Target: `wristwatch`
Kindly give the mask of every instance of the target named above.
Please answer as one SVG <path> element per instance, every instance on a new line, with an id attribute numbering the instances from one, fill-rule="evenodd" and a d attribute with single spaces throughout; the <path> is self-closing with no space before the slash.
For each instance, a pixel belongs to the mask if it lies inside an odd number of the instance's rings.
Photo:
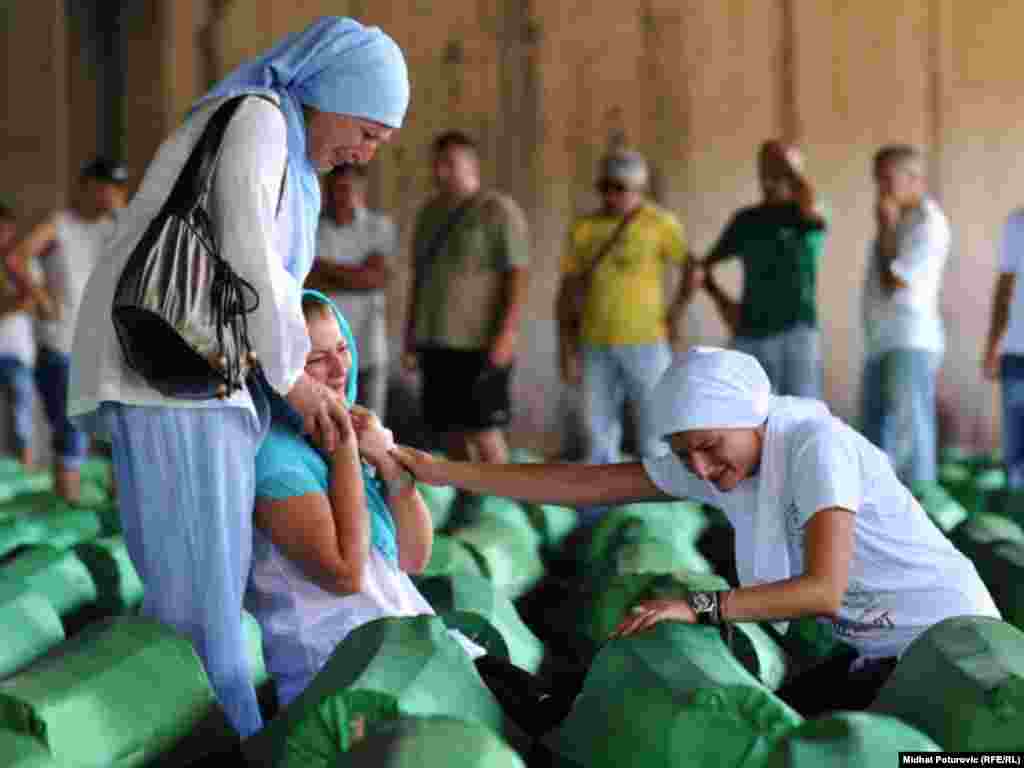
<path id="1" fill-rule="evenodd" d="M 696 615 L 698 624 L 705 625 L 716 625 L 720 623 L 718 593 L 713 591 L 694 591 L 688 593 L 686 600 L 689 605 Z"/>

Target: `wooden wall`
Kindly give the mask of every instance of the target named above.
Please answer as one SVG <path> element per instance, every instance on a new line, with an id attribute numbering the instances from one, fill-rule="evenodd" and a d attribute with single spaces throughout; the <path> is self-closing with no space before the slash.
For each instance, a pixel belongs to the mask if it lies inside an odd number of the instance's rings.
<path id="1" fill-rule="evenodd" d="M 895 5 L 877 0 L 629 0 L 444 0 L 195 0 L 154 2 L 137 18 L 138 39 L 128 52 L 125 130 L 131 163 L 140 165 L 206 82 L 321 14 L 349 14 L 387 29 L 407 51 L 413 83 L 413 100 L 406 126 L 374 164 L 374 202 L 393 211 L 407 236 L 412 214 L 430 191 L 427 148 L 434 133 L 456 127 L 472 131 L 481 141 L 486 178 L 521 201 L 532 223 L 534 269 L 525 343 L 516 379 L 518 443 L 556 445 L 568 397 L 556 379 L 552 311 L 559 255 L 571 215 L 593 206 L 593 170 L 608 141 L 621 134 L 647 154 L 655 168 L 655 196 L 682 217 L 695 250 L 707 250 L 734 208 L 757 199 L 754 158 L 759 141 L 780 134 L 800 139 L 805 149 L 809 172 L 832 209 L 833 225 L 821 269 L 819 290 L 827 352 L 827 399 L 842 416 L 855 420 L 862 360 L 859 306 L 866 248 L 873 229 L 872 153 L 881 143 L 909 140 L 927 148 L 934 193 L 949 214 L 957 238 L 942 297 L 949 342 L 939 390 L 951 409 L 957 440 L 991 444 L 997 423 L 992 386 L 982 381 L 977 364 L 987 322 L 999 230 L 1008 211 L 1024 200 L 1021 148 L 1024 138 L 1015 49 L 1024 20 L 1024 5 L 1007 0 L 911 0 Z M 65 102 L 50 98 L 59 76 L 36 74 L 33 88 L 46 95 L 28 116 L 6 129 L 20 155 L 14 177 L 39 189 L 38 164 L 25 159 L 61 143 L 59 126 L 46 148 L 34 146 L 19 127 L 61 115 Z M 702 296 L 686 316 L 686 342 L 725 343 L 724 329 Z M 16 3 L 37 38 L 52 41 L 60 24 Z M 395 333 L 403 322 L 407 269 L 392 289 L 390 320 Z M 27 87 L 8 78 L 7 113 Z M 738 270 L 727 277 L 738 287 Z"/>

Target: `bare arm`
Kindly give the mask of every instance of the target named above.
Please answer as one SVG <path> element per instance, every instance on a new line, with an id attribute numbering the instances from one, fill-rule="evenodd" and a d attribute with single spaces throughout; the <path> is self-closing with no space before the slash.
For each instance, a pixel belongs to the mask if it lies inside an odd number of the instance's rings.
<path id="1" fill-rule="evenodd" d="M 450 485 L 479 494 L 487 494 L 536 503 L 549 503 L 570 506 L 582 506 L 670 499 L 652 483 L 640 462 L 603 465 L 559 464 L 491 464 L 449 461 L 406 446 L 396 446 L 391 455 L 422 481 L 435 485 Z"/>
<path id="2" fill-rule="evenodd" d="M 835 617 L 839 612 L 849 579 L 849 569 L 853 551 L 854 514 L 845 508 L 829 507 L 815 512 L 805 528 L 806 566 L 804 574 L 784 580 L 735 589 L 729 592 L 720 605 L 723 621 L 754 621 L 790 619 L 808 616 Z M 697 617 L 684 599 L 646 601 L 637 605 L 616 629 L 614 635 L 626 635 L 645 630 L 662 620 L 674 620 L 694 623 Z"/>
<path id="3" fill-rule="evenodd" d="M 741 304 L 724 292 L 714 276 L 711 266 L 712 262 L 709 261 L 705 272 L 704 281 L 705 289 L 712 300 L 729 331 L 734 334 L 738 333 L 741 317 Z"/>
<path id="4" fill-rule="evenodd" d="M 287 557 L 297 563 L 306 575 L 323 589 L 341 595 L 358 593 L 363 588 L 363 573 L 369 550 L 369 525 L 357 446 L 354 437 L 350 437 L 331 455 L 329 494 L 313 493 L 281 500 L 257 498 L 254 524 L 268 535 Z"/>
<path id="5" fill-rule="evenodd" d="M 513 267 L 505 272 L 505 277 L 503 282 L 504 294 L 503 312 L 499 326 L 499 330 L 492 343 L 490 351 L 490 359 L 492 364 L 498 367 L 504 367 L 510 364 L 515 356 L 522 313 L 526 302 L 529 279 L 529 273 L 526 267 Z"/>
<path id="6" fill-rule="evenodd" d="M 51 217 L 42 222 L 30 231 L 28 235 L 9 251 L 6 258 L 6 266 L 21 297 L 31 297 L 24 309 L 36 306 L 44 319 L 56 319 L 56 305 L 46 289 L 35 284 L 30 272 L 30 264 L 35 260 L 42 258 L 57 243 L 57 231 L 55 218 Z"/>
<path id="7" fill-rule="evenodd" d="M 1001 273 L 996 281 L 992 305 L 990 324 L 985 347 L 983 367 L 987 378 L 994 380 L 999 377 L 999 363 L 998 359 L 999 345 L 1007 328 L 1009 316 L 1009 309 L 1015 285 L 1016 273 Z"/>
<path id="8" fill-rule="evenodd" d="M 381 253 L 369 253 L 364 263 L 357 266 L 332 264 L 320 259 L 316 260 L 308 279 L 309 286 L 329 293 L 338 291 L 361 292 L 381 290 L 385 288 L 391 277 L 391 271 L 387 265 L 387 261 Z"/>

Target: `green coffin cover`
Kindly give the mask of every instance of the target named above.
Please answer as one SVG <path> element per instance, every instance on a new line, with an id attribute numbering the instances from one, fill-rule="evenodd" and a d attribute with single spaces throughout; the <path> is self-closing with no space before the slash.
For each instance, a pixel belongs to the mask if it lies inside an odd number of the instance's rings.
<path id="1" fill-rule="evenodd" d="M 797 664 L 810 665 L 824 660 L 850 647 L 837 638 L 832 623 L 827 621 L 819 621 L 811 616 L 789 621 L 783 640 L 784 647 Z"/>
<path id="2" fill-rule="evenodd" d="M 974 489 L 974 505 L 973 514 L 1001 514 L 1004 506 L 1007 484 L 1006 471 L 1002 467 L 985 469 L 976 474 L 973 481 Z"/>
<path id="3" fill-rule="evenodd" d="M 416 487 L 428 508 L 433 522 L 434 530 L 439 530 L 445 527 L 450 519 L 457 492 L 455 488 L 448 486 L 434 486 L 418 482 Z"/>
<path id="4" fill-rule="evenodd" d="M 0 729 L 0 757 L 4 768 L 59 768 L 59 764 L 54 761 L 46 749 L 35 739 L 30 736 L 8 730 Z"/>
<path id="5" fill-rule="evenodd" d="M 261 686 L 269 680 L 264 658 L 262 642 L 262 631 L 255 617 L 243 610 L 243 635 L 247 651 L 251 676 L 255 688 Z"/>
<path id="6" fill-rule="evenodd" d="M 90 626 L 17 675 L 0 684 L 0 726 L 32 736 L 49 749 L 56 761 L 70 768 L 86 768 L 144 766 L 189 733 L 215 703 L 201 664 L 189 641 L 153 620 L 123 617 Z"/>
<path id="7" fill-rule="evenodd" d="M 449 576 L 459 574 L 469 574 L 479 576 L 483 574 L 482 564 L 478 561 L 476 556 L 460 541 L 443 534 L 435 533 L 430 560 L 420 575 L 424 577 L 441 576 Z"/>
<path id="8" fill-rule="evenodd" d="M 11 590 L 0 592 L 0 679 L 7 678 L 64 641 L 65 637 L 61 620 L 46 598 L 34 592 Z"/>
<path id="9" fill-rule="evenodd" d="M 447 626 L 457 629 L 487 649 L 488 653 L 505 658 L 515 665 L 535 674 L 540 668 L 545 652 L 543 644 L 521 619 L 514 606 L 494 585 L 482 577 L 461 574 L 455 577 L 437 577 L 417 580 L 417 585 L 425 597 Z"/>
<path id="10" fill-rule="evenodd" d="M 477 722 L 500 733 L 503 721 L 502 709 L 479 677 L 471 659 L 449 633 L 442 620 L 434 616 L 377 619 L 359 627 L 346 637 L 307 689 L 258 734 L 243 745 L 250 764 L 286 768 L 324 768 L 337 765 L 338 754 L 349 749 L 349 723 L 363 717 L 367 727 L 403 716 L 445 716 Z"/>
<path id="11" fill-rule="evenodd" d="M 112 462 L 108 459 L 100 457 L 92 457 L 83 462 L 80 468 L 81 481 L 90 483 L 100 487 L 106 490 L 110 490 L 112 477 Z"/>
<path id="12" fill-rule="evenodd" d="M 567 537 L 576 527 L 578 523 L 578 514 L 576 510 L 568 507 L 543 504 L 528 504 L 525 508 L 530 521 L 541 537 L 542 546 L 549 552 L 558 552 Z"/>
<path id="13" fill-rule="evenodd" d="M 355 744 L 339 764 L 356 768 L 425 768 L 435 766 L 447 768 L 525 768 L 525 764 L 516 752 L 489 729 L 477 723 L 446 717 L 426 717 L 422 718 L 404 718 L 375 725 L 365 739 Z"/>
<path id="14" fill-rule="evenodd" d="M 96 586 L 99 606 L 105 614 L 113 615 L 133 612 L 140 606 L 144 595 L 143 585 L 132 563 L 122 536 L 112 536 L 92 540 L 79 545 L 75 549 L 76 553 L 88 570 Z"/>
<path id="15" fill-rule="evenodd" d="M 756 682 L 728 656 L 717 651 L 710 629 L 659 624 L 649 633 L 610 643 L 597 657 L 569 716 L 543 743 L 568 767 L 601 768 L 675 766 L 759 766 L 782 735 L 803 721 L 798 714 Z"/>
<path id="16" fill-rule="evenodd" d="M 1024 543 L 1024 529 L 1010 519 L 996 515 L 980 515 L 969 520 L 954 530 L 950 538 L 956 547 L 973 560 L 981 553 L 987 553 L 993 545 L 1002 542 L 1011 542 Z"/>
<path id="17" fill-rule="evenodd" d="M 651 538 L 663 540 L 674 549 L 683 550 L 694 547 L 708 525 L 708 519 L 701 505 L 694 502 L 677 501 L 673 502 L 652 502 L 624 505 L 610 509 L 596 526 L 587 546 L 585 558 L 590 563 L 598 563 L 608 560 L 622 535 L 619 529 L 628 526 L 635 532 L 630 534 L 632 538 Z"/>
<path id="18" fill-rule="evenodd" d="M 98 597 L 96 586 L 87 568 L 75 552 L 71 550 L 61 550 L 43 545 L 26 550 L 0 568 L 0 585 L 21 585 L 45 596 L 60 616 L 64 618 L 84 607 L 94 604 Z"/>
<path id="19" fill-rule="evenodd" d="M 63 503 L 51 510 L 38 516 L 40 520 L 44 522 L 49 531 L 46 543 L 57 549 L 69 549 L 83 542 L 91 540 L 101 535 L 103 525 L 100 517 L 94 510 L 86 508 L 76 508 Z"/>
<path id="20" fill-rule="evenodd" d="M 948 534 L 968 518 L 967 510 L 940 485 L 936 483 L 917 483 L 913 489 L 913 493 L 929 517 L 939 529 Z"/>
<path id="21" fill-rule="evenodd" d="M 627 614 L 631 607 L 641 601 L 651 599 L 681 599 L 691 590 L 728 590 L 728 583 L 717 575 L 682 571 L 671 574 L 628 574 L 619 576 L 608 584 L 585 608 L 584 627 L 591 642 L 596 646 L 602 645 Z M 788 665 L 786 656 L 779 644 L 757 623 L 734 623 L 733 654 L 762 684 L 772 690 L 777 689 L 786 677 Z M 719 638 L 722 652 L 728 653 L 725 643 Z"/>
<path id="22" fill-rule="evenodd" d="M 957 617 L 944 620 L 928 629 L 910 645 L 871 708 L 873 712 L 897 717 L 929 736 L 945 750 L 955 751 L 999 750 L 1024 751 L 1024 632 L 1005 622 L 986 617 Z"/>
<path id="23" fill-rule="evenodd" d="M 472 525 L 455 530 L 451 535 L 468 547 L 482 565 L 484 575 L 511 599 L 521 596 L 538 584 L 545 574 L 539 551 L 539 536 L 529 527 L 523 527 L 496 519 L 482 519 Z"/>
<path id="24" fill-rule="evenodd" d="M 875 768 L 881 766 L 900 766 L 899 751 L 940 752 L 940 747 L 935 742 L 909 725 L 895 718 L 863 712 L 839 712 L 828 717 L 806 722 L 784 735 L 769 757 L 766 768 Z"/>
<path id="25" fill-rule="evenodd" d="M 460 514 L 463 521 L 459 528 L 472 526 L 482 521 L 496 521 L 517 529 L 526 541 L 530 542 L 531 546 L 539 548 L 541 541 L 540 535 L 531 522 L 524 505 L 517 501 L 501 497 L 463 495 Z"/>
<path id="26" fill-rule="evenodd" d="M 46 543 L 50 530 L 45 521 L 33 517 L 19 516 L 0 520 L 0 558 L 3 558 L 20 548 Z"/>
<path id="27" fill-rule="evenodd" d="M 1002 541 L 976 547 L 972 555 L 972 559 L 979 574 L 989 591 L 1004 620 L 1024 630 L 1024 591 L 1020 588 L 1024 580 L 1024 542 Z"/>

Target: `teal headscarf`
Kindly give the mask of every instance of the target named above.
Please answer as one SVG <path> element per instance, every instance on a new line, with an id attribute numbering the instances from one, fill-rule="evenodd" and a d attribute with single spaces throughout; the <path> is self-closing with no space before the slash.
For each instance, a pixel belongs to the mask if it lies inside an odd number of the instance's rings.
<path id="1" fill-rule="evenodd" d="M 381 483 L 371 472 L 366 462 L 362 462 L 362 473 L 364 481 L 366 502 L 370 516 L 371 530 L 371 543 L 382 555 L 393 563 L 397 563 L 398 556 L 395 524 L 381 488 Z M 349 404 L 355 403 L 358 389 L 358 353 L 356 340 L 347 321 L 333 301 L 323 294 L 306 288 L 303 292 L 303 299 L 312 299 L 324 304 L 330 308 L 347 343 L 351 354 L 351 364 L 346 386 L 346 399 Z"/>

